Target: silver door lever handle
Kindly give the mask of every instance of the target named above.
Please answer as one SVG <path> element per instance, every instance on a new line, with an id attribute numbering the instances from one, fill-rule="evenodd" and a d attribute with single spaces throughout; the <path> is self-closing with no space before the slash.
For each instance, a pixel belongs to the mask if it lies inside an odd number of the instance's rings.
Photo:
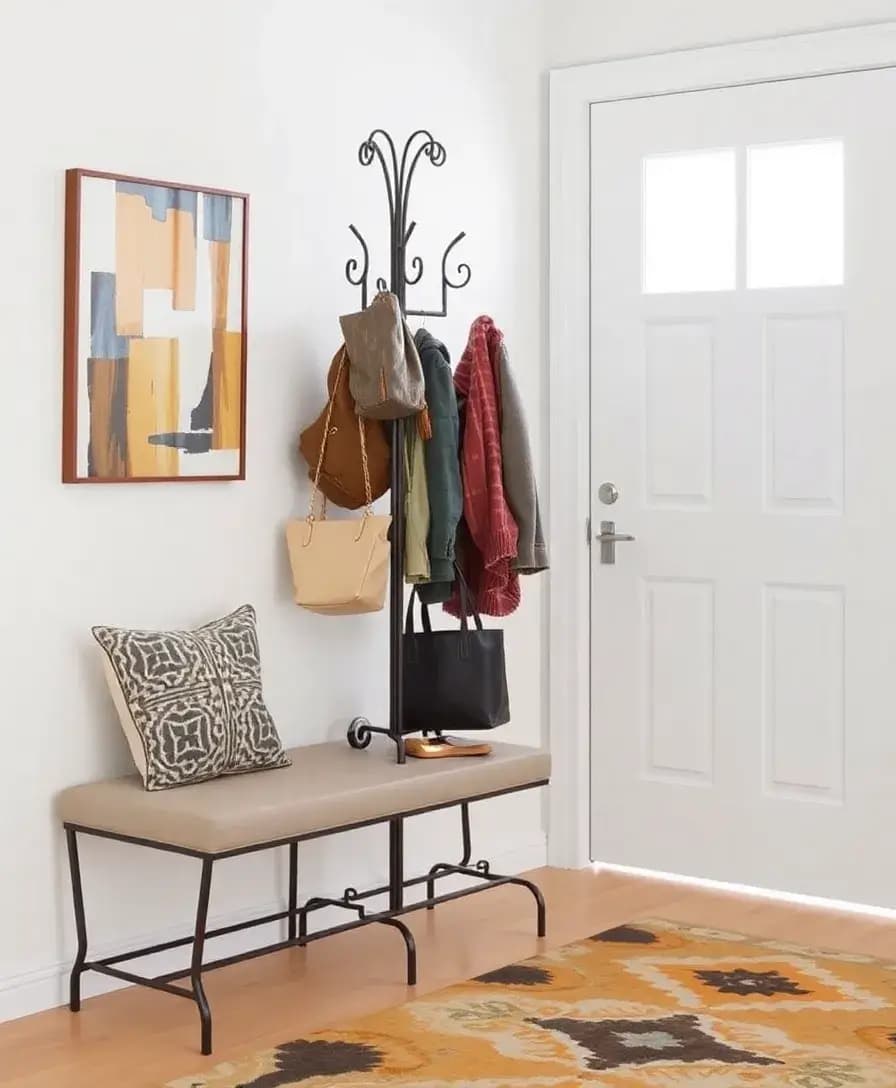
<path id="1" fill-rule="evenodd" d="M 600 542 L 600 563 L 605 564 L 615 564 L 615 544 L 622 542 L 632 542 L 636 539 L 633 535 L 617 533 L 614 521 L 601 521 L 600 526 L 601 532 L 594 538 Z"/>

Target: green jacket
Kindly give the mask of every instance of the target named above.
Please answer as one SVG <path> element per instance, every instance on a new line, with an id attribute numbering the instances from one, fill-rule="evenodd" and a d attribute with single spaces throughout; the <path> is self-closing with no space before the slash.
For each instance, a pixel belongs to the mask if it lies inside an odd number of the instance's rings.
<path id="1" fill-rule="evenodd" d="M 449 353 L 444 345 L 424 329 L 419 329 L 415 338 L 424 376 L 426 399 L 433 435 L 424 445 L 427 490 L 429 503 L 429 528 L 427 540 L 430 564 L 430 584 L 419 588 L 421 599 L 431 604 L 448 600 L 454 580 L 455 539 L 463 504 L 459 457 L 459 416 Z"/>

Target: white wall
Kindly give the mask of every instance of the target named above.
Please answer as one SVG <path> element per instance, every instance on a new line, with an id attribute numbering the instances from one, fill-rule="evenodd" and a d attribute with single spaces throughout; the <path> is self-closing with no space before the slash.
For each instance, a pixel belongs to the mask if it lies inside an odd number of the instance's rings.
<path id="1" fill-rule="evenodd" d="M 279 0 L 162 0 L 150 6 L 107 0 L 4 0 L 0 58 L 3 164 L 0 205 L 0 322 L 4 379 L 0 444 L 3 545 L 0 568 L 3 710 L 0 729 L 0 1019 L 61 1001 L 60 977 L 73 952 L 71 910 L 53 796 L 68 785 L 130 770 L 130 760 L 103 683 L 90 625 L 192 626 L 250 600 L 258 609 L 266 695 L 285 741 L 292 745 L 340 737 L 355 713 L 383 720 L 387 693 L 386 617 L 324 620 L 292 605 L 282 534 L 284 519 L 305 509 L 308 488 L 294 450 L 298 431 L 319 410 L 326 367 L 338 341 L 338 315 L 356 306 L 357 294 L 342 281 L 345 260 L 356 252 L 346 226 L 352 219 L 375 240 L 385 212 L 381 178 L 357 165 L 357 144 L 377 124 L 401 134 L 425 124 L 445 143 L 450 158 L 441 172 L 420 166 L 413 213 L 431 277 L 441 245 L 462 228 L 470 235 L 459 254 L 474 267 L 471 286 L 451 299 L 451 320 L 430 324 L 459 355 L 471 318 L 489 311 L 505 329 L 530 413 L 535 448 L 541 449 L 539 137 L 539 15 L 537 0 L 399 0 L 321 4 Z M 238 484 L 61 486 L 60 479 L 63 170 L 71 165 L 247 190 L 252 194 L 247 482 Z M 190 861 L 97 841 L 84 844 L 83 857 L 91 927 L 100 949 L 179 928 L 194 910 L 197 867 Z M 506 624 L 514 722 L 505 739 L 536 744 L 541 738 L 541 586 L 530 581 L 521 612 Z M 535 864 L 545 856 L 540 801 L 534 793 L 496 801 L 473 812 L 476 848 L 512 866 Z M 385 875 L 385 832 L 377 829 L 302 847 L 303 883 L 307 890 L 365 883 Z M 276 901 L 280 862 L 259 856 L 221 864 L 213 890 L 213 913 L 225 917 Z M 439 814 L 410 836 L 410 858 L 457 852 L 459 840 L 452 817 Z M 431 279 L 420 301 L 435 304 L 437 284 Z"/>
<path id="2" fill-rule="evenodd" d="M 547 68 L 592 62 L 606 57 L 634 55 L 860 24 L 896 18 L 896 0 L 711 0 L 545 0 L 543 43 Z"/>

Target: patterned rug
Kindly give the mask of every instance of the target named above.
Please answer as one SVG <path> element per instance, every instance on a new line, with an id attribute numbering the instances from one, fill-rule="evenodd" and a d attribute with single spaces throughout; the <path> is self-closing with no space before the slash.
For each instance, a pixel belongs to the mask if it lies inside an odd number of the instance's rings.
<path id="1" fill-rule="evenodd" d="M 220 1065 L 212 1072 L 172 1082 L 169 1088 L 374 1088 L 385 1085 L 421 1088 L 573 1088 L 582 1084 L 611 1088 L 756 1088 L 896 1088 L 896 965 L 860 955 L 816 951 L 789 944 L 657 921 L 617 928 L 338 1028 L 314 1033 L 239 1062 Z"/>

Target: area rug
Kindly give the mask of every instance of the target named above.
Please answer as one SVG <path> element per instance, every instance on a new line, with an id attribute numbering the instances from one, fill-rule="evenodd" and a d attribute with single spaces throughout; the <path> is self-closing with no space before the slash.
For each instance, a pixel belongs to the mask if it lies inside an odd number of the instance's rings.
<path id="1" fill-rule="evenodd" d="M 896 965 L 860 955 L 820 951 L 713 930 L 653 921 L 623 926 L 340 1027 L 314 1033 L 205 1074 L 174 1081 L 169 1088 L 375 1088 L 385 1085 L 422 1088 L 570 1088 L 591 1085 L 607 1088 L 757 1088 L 896 1088 Z"/>

